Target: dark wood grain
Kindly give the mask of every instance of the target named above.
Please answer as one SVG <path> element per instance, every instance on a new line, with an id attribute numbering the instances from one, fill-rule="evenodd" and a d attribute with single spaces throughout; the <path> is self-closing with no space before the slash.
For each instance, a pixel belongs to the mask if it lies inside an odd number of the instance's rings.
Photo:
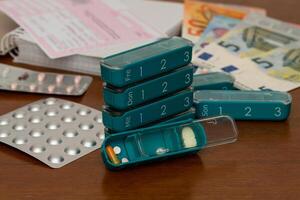
<path id="1" fill-rule="evenodd" d="M 98 150 L 60 169 L 51 169 L 40 162 L 6 145 L 0 144 L 0 199 L 102 199 L 299 199 L 300 193 L 300 90 L 292 91 L 293 101 L 292 112 L 288 121 L 282 122 L 238 122 L 240 136 L 237 143 L 204 150 L 197 155 L 186 157 L 134 168 L 118 172 L 112 172 L 105 169 Z M 284 20 L 300 24 L 300 0 L 224 0 L 224 2 L 263 7 L 267 9 L 269 15 Z M 28 103 L 49 96 L 6 92 L 0 92 L 0 114 L 4 114 Z M 86 95 L 80 97 L 65 98 L 99 109 L 103 103 L 101 92 L 102 83 L 99 77 L 94 77 L 94 80 Z M 0 62 L 12 64 L 10 57 L 1 57 Z M 25 65 L 16 65 L 33 69 L 38 68 Z"/>

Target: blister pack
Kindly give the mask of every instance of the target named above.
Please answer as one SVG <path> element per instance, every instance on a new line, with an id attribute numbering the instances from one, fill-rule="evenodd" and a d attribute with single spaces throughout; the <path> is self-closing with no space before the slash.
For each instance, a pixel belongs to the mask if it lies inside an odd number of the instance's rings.
<path id="1" fill-rule="evenodd" d="M 101 112 L 92 108 L 76 103 L 60 99 L 52 98 L 48 98 L 30 104 L 2 116 L 0 116 L 0 142 L 4 143 L 28 154 L 53 168 L 59 168 L 97 149 L 99 149 L 105 137 L 102 121 Z"/>
<path id="2" fill-rule="evenodd" d="M 79 96 L 83 94 L 88 88 L 92 81 L 92 77 L 79 75 L 62 74 L 45 72 L 40 72 L 16 67 L 8 65 L 0 64 L 0 90 L 5 90 L 22 92 L 37 93 L 49 94 L 56 95 L 66 95 Z"/>

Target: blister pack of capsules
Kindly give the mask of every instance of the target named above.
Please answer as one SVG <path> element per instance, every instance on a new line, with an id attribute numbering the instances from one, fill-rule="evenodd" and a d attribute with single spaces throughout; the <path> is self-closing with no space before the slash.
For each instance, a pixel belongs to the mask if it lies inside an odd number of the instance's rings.
<path id="1" fill-rule="evenodd" d="M 4 143 L 28 154 L 53 168 L 59 168 L 95 150 L 100 148 L 105 137 L 102 119 L 101 112 L 83 105 L 61 99 L 51 98 L 47 98 L 30 104 L 2 116 L 0 116 L 0 142 Z"/>
<path id="2" fill-rule="evenodd" d="M 62 74 L 58 73 L 39 72 L 15 67 L 8 65 L 0 64 L 0 90 L 5 90 L 22 92 L 37 93 L 49 94 L 56 95 L 66 95 L 79 96 L 85 93 L 92 81 L 92 77 L 79 75 Z"/>

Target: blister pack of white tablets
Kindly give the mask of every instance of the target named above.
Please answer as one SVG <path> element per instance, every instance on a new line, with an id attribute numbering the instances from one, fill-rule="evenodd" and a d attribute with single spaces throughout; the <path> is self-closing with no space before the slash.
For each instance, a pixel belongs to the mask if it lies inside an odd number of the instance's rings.
<path id="1" fill-rule="evenodd" d="M 92 77 L 79 75 L 61 74 L 55 73 L 41 72 L 15 67 L 8 65 L 0 64 L 0 90 L 5 90 L 22 92 L 39 93 L 59 95 L 66 95 L 79 96 L 83 94 L 88 88 L 92 81 Z"/>
<path id="2" fill-rule="evenodd" d="M 104 131 L 104 127 L 102 123 L 102 116 L 101 112 L 83 105 L 61 99 L 53 98 L 48 98 L 30 104 L 2 116 L 0 116 L 0 142 L 1 142 L 18 149 L 30 155 L 53 168 L 59 168 L 95 150 L 100 148 L 105 137 Z"/>

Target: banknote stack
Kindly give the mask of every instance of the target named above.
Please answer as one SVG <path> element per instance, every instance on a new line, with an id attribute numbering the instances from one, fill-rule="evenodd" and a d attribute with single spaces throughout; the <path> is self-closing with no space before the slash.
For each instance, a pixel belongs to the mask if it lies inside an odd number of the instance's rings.
<path id="1" fill-rule="evenodd" d="M 199 1 L 189 0 L 185 0 L 185 14 L 182 32 L 184 37 L 194 42 L 193 63 L 199 67 L 196 73 L 205 73 L 210 71 L 230 73 L 235 79 L 235 84 L 237 88 L 245 90 L 264 90 L 289 91 L 294 89 L 300 86 L 300 26 L 268 17 L 267 18 L 265 10 L 258 8 L 240 6 L 208 3 Z"/>

